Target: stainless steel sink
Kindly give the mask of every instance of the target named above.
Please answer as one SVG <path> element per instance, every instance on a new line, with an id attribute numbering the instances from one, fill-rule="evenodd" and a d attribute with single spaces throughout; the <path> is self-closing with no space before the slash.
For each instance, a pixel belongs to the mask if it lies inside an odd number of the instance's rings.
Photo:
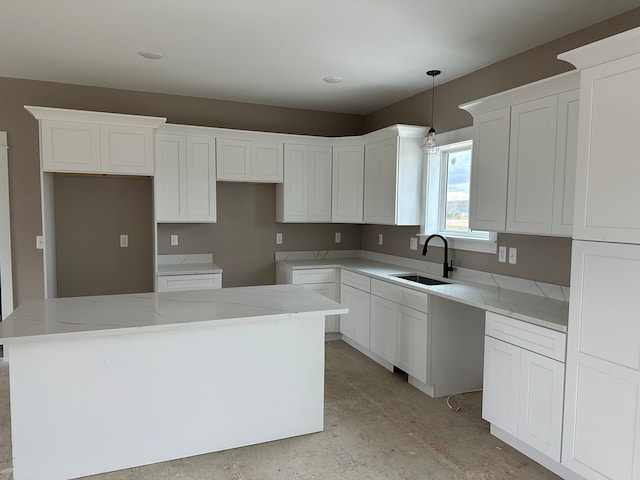
<path id="1" fill-rule="evenodd" d="M 449 284 L 450 282 L 430 278 L 417 274 L 402 274 L 400 275 L 392 275 L 398 278 L 425 285 L 438 285 Z"/>

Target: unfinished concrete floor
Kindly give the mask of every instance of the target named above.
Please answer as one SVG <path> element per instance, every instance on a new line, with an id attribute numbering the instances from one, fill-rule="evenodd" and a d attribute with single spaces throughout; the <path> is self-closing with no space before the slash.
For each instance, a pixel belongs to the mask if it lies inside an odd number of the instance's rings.
<path id="1" fill-rule="evenodd" d="M 451 401 L 462 408 L 456 413 L 447 407 L 446 398 L 432 399 L 411 386 L 399 375 L 389 372 L 340 340 L 326 343 L 325 428 L 323 432 L 289 439 L 87 477 L 92 480 L 245 480 L 276 479 L 361 480 L 365 479 L 442 480 L 481 479 L 504 480 L 539 480 L 560 478 L 489 434 L 489 425 L 481 417 L 481 393 L 464 394 Z M 0 362 L 0 480 L 11 480 L 11 461 L 7 362 Z"/>

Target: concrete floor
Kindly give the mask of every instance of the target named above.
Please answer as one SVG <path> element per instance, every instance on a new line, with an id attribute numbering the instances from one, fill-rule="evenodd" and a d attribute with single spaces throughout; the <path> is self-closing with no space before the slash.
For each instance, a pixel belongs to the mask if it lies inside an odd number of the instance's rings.
<path id="1" fill-rule="evenodd" d="M 326 343 L 325 430 L 320 433 L 94 476 L 85 478 L 93 480 L 232 480 L 287 479 L 352 480 L 376 479 L 431 480 L 512 480 L 516 479 L 537 480 L 559 478 L 489 434 L 489 424 L 481 419 L 481 392 L 456 396 L 451 402 L 462 407 L 457 413 L 447 407 L 446 398 L 432 399 L 409 385 L 400 375 L 389 372 L 341 341 Z M 0 480 L 12 480 L 7 362 L 0 362 Z"/>

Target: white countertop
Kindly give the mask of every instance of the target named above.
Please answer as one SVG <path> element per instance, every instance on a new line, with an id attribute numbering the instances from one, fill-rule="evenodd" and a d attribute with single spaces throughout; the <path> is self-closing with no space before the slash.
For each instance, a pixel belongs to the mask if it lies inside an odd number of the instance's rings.
<path id="1" fill-rule="evenodd" d="M 131 333 L 138 329 L 151 329 L 164 330 L 178 328 L 196 328 L 203 323 L 221 325 L 258 321 L 262 318 L 289 318 L 298 316 L 342 314 L 348 312 L 345 307 L 299 285 L 269 285 L 183 292 L 152 293 L 63 298 L 27 301 L 22 304 L 0 324 L 0 344 L 45 340 L 57 336 L 61 337 L 107 335 Z"/>
<path id="2" fill-rule="evenodd" d="M 477 283 L 455 280 L 455 271 L 452 278 L 446 280 L 452 283 L 445 285 L 427 286 L 394 277 L 395 274 L 412 273 L 419 273 L 429 277 L 444 280 L 439 276 L 406 267 L 359 257 L 308 259 L 288 259 L 277 262 L 294 269 L 337 267 L 391 282 L 420 291 L 428 291 L 430 294 L 508 316 L 544 327 L 563 332 L 567 331 L 569 302 L 565 301 L 494 286 Z"/>
<path id="3" fill-rule="evenodd" d="M 213 263 L 195 263 L 189 264 L 158 264 L 158 276 L 173 275 L 182 275 L 205 274 L 220 274 L 224 272 L 219 266 Z"/>

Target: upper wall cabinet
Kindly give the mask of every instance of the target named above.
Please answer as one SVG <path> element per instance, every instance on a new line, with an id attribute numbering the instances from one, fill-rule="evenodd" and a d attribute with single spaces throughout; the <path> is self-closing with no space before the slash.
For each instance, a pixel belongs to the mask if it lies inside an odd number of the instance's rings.
<path id="1" fill-rule="evenodd" d="M 154 175 L 153 131 L 165 122 L 165 118 L 150 117 L 38 107 L 24 106 L 40 123 L 41 165 L 43 171 L 52 172 L 90 173 L 133 175 Z"/>
<path id="2" fill-rule="evenodd" d="M 216 143 L 217 173 L 217 179 L 223 181 L 278 183 L 283 182 L 283 144 L 278 142 L 258 141 L 241 139 L 217 138 Z"/>
<path id="3" fill-rule="evenodd" d="M 167 134 L 156 134 L 156 165 L 154 178 L 156 218 L 158 222 L 176 222 L 211 223 L 216 222 L 215 138 Z"/>
<path id="4" fill-rule="evenodd" d="M 365 147 L 364 190 L 364 223 L 396 225 L 420 225 L 420 204 L 423 155 L 421 143 L 426 131 L 424 127 L 416 127 L 399 125 L 376 132 L 376 136 L 392 134 L 389 138 L 367 140 Z"/>
<path id="5" fill-rule="evenodd" d="M 276 185 L 276 222 L 323 222 L 327 223 L 331 221 L 332 150 L 331 146 L 292 144 L 284 144 L 284 182 Z"/>
<path id="6" fill-rule="evenodd" d="M 577 72 L 570 72 L 460 106 L 474 116 L 474 142 L 471 181 L 470 225 L 472 229 L 546 235 L 571 235 L 577 133 L 577 90 L 579 79 Z"/>
<path id="7" fill-rule="evenodd" d="M 346 145 L 334 146 L 333 151 L 332 178 L 332 222 L 341 223 L 363 223 L 363 199 L 364 177 L 364 145 Z"/>

